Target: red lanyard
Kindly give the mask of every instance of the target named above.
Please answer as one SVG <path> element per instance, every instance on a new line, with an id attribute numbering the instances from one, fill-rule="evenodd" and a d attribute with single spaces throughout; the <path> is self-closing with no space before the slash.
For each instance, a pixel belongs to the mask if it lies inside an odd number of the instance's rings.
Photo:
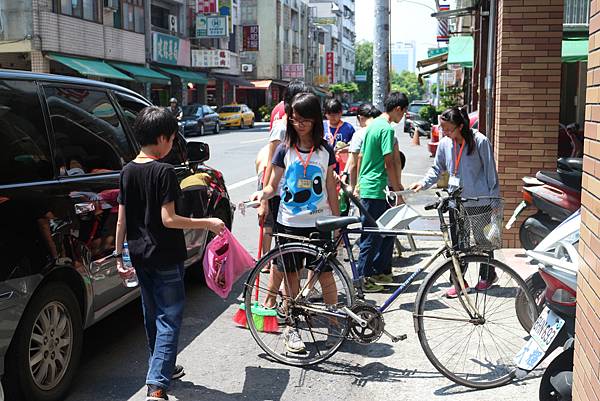
<path id="1" fill-rule="evenodd" d="M 462 155 L 463 150 L 465 145 L 465 141 L 463 138 L 463 142 L 461 145 L 459 153 L 457 154 L 456 150 L 457 146 L 457 143 L 455 139 L 454 142 L 454 148 L 455 160 L 455 164 L 454 175 L 456 176 L 458 172 L 458 167 L 459 169 L 460 162 Z"/>
<path id="2" fill-rule="evenodd" d="M 339 130 L 343 124 L 343 123 L 341 120 L 340 122 L 336 128 L 336 129 L 333 135 L 330 140 L 330 145 L 333 145 L 337 136 L 337 134 Z M 328 130 L 331 135 L 330 127 L 331 129 L 331 127 L 328 122 Z"/>
<path id="3" fill-rule="evenodd" d="M 298 147 L 295 145 L 294 147 L 297 155 L 301 162 L 303 166 L 304 170 L 304 177 L 306 177 L 307 172 L 307 168 L 309 164 L 310 160 L 314 150 L 314 146 L 312 147 L 306 160 L 304 160 L 300 154 Z"/>

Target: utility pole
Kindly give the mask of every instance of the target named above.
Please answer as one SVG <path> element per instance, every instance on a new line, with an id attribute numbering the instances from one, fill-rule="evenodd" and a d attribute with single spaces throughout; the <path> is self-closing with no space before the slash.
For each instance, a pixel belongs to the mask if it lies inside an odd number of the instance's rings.
<path id="1" fill-rule="evenodd" d="M 390 39 L 389 35 L 390 23 L 390 13 L 389 0 L 375 0 L 375 28 L 373 52 L 373 86 L 372 99 L 374 106 L 383 111 L 385 97 L 387 94 L 389 83 L 389 59 Z"/>
<path id="2" fill-rule="evenodd" d="M 152 28 L 151 30 L 151 0 L 144 0 L 144 19 L 145 51 L 145 67 L 150 69 L 150 63 L 152 59 L 153 53 Z M 145 93 L 145 97 L 151 101 L 151 83 L 148 82 L 144 84 Z"/>

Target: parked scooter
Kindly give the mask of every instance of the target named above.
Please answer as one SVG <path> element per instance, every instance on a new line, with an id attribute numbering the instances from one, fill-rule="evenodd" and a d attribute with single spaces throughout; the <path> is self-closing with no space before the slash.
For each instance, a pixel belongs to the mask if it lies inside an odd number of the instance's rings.
<path id="1" fill-rule="evenodd" d="M 534 251 L 539 252 L 555 252 L 558 247 L 565 243 L 571 244 L 572 246 L 577 247 L 580 236 L 581 213 L 579 209 L 564 221 L 557 227 L 537 245 Z M 528 290 L 532 295 L 536 303 L 538 313 L 541 313 L 545 305 L 545 297 L 546 285 L 539 271 L 537 271 L 525 280 Z M 518 319 L 525 331 L 529 332 L 533 325 L 535 316 L 530 316 L 526 298 L 525 294 L 518 294 L 516 301 L 515 306 Z"/>
<path id="2" fill-rule="evenodd" d="M 519 236 L 522 247 L 528 250 L 534 249 L 538 243 L 571 214 L 580 208 L 582 171 L 582 158 L 559 158 L 557 172 L 545 171 L 539 171 L 535 177 L 523 177 L 523 201 L 517 206 L 505 227 L 510 229 L 522 211 L 531 206 L 537 207 L 538 212 L 526 219 L 522 224 L 519 230 Z"/>
<path id="3" fill-rule="evenodd" d="M 517 368 L 517 377 L 522 378 L 534 369 L 549 355 L 562 346 L 562 352 L 551 361 L 544 373 L 540 384 L 539 395 L 540 401 L 561 400 L 571 400 L 573 360 L 573 347 L 575 332 L 575 321 L 577 276 L 579 257 L 576 247 L 569 242 L 561 241 L 555 248 L 554 252 L 527 251 L 528 255 L 539 262 L 539 270 L 541 277 L 546 284 L 545 300 L 547 304 L 529 332 L 531 337 L 516 356 L 515 361 Z"/>

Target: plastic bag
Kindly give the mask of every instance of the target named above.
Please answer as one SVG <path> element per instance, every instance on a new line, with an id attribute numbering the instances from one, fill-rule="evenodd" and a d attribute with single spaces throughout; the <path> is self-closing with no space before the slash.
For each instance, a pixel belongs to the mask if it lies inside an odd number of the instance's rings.
<path id="1" fill-rule="evenodd" d="M 223 234 L 215 237 L 206 247 L 203 263 L 204 274 L 208 287 L 218 295 L 223 298 L 227 298 L 236 280 L 247 270 L 253 267 L 255 263 L 254 259 L 248 252 L 237 240 L 226 227 Z"/>

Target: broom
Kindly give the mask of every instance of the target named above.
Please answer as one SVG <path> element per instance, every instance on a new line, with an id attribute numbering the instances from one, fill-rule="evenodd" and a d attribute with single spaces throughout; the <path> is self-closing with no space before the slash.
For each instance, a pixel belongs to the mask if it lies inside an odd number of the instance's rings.
<path id="1" fill-rule="evenodd" d="M 255 299 L 251 309 L 252 318 L 255 326 L 258 331 L 276 333 L 278 332 L 277 313 L 275 309 L 265 308 L 258 303 L 259 295 L 260 274 L 256 276 L 255 287 Z M 239 306 L 238 310 L 233 317 L 233 321 L 238 325 L 242 327 L 247 327 L 247 316 L 245 304 L 242 302 Z M 262 246 L 264 230 L 264 224 L 262 221 L 259 226 L 259 234 L 258 255 L 257 260 L 260 260 L 262 256 Z M 263 171 L 263 187 L 264 189 L 266 178 L 266 167 Z"/>

